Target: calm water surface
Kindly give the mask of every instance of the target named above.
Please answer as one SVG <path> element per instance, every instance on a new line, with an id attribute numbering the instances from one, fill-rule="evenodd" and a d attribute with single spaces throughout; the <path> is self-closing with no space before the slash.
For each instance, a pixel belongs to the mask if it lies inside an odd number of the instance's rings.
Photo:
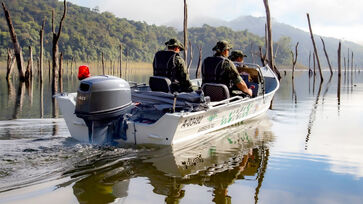
<path id="1" fill-rule="evenodd" d="M 293 84 L 289 72 L 281 81 L 281 86 L 275 96 L 271 110 L 261 117 L 207 135 L 201 141 L 172 147 L 100 147 L 79 143 L 71 138 L 62 117 L 52 118 L 50 86 L 46 76 L 42 93 L 38 82 L 33 82 L 32 86 L 18 86 L 16 79 L 9 86 L 1 75 L 0 83 L 0 203 L 90 203 L 362 203 L 363 197 L 363 125 L 363 83 L 362 74 L 357 72 L 342 75 L 341 94 L 337 98 L 337 72 L 329 81 L 329 72 L 325 73 L 324 81 L 320 86 L 320 80 L 309 79 L 307 72 L 297 72 Z M 78 83 L 75 77 L 67 76 L 64 82 L 64 91 L 75 91 Z M 141 82 L 147 81 L 148 76 L 143 74 L 129 76 L 130 80 Z M 40 100 L 41 94 L 44 100 Z"/>

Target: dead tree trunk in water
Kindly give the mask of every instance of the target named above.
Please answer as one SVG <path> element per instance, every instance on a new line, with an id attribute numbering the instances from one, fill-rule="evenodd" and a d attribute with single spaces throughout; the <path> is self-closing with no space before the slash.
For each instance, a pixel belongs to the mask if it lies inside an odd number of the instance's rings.
<path id="1" fill-rule="evenodd" d="M 51 66 L 51 61 L 52 60 L 48 59 L 48 72 L 49 70 L 48 75 L 48 79 L 50 83 L 50 79 L 51 73 L 52 72 L 51 69 L 52 69 Z"/>
<path id="2" fill-rule="evenodd" d="M 184 0 L 184 21 L 183 25 L 184 29 L 184 60 L 187 65 L 188 61 L 187 56 L 188 52 L 188 36 L 187 23 L 188 17 L 187 8 L 187 4 L 186 0 Z M 188 69 L 188 74 L 189 72 L 189 67 Z"/>
<path id="3" fill-rule="evenodd" d="M 351 85 L 353 85 L 353 51 L 351 51 Z"/>
<path id="4" fill-rule="evenodd" d="M 314 51 L 313 54 L 313 69 L 314 79 L 316 75 L 316 55 Z"/>
<path id="5" fill-rule="evenodd" d="M 52 92 L 53 96 L 57 91 L 58 83 L 57 76 L 59 72 L 59 67 L 58 48 L 58 42 L 61 34 L 63 23 L 64 20 L 66 15 L 67 9 L 67 5 L 66 0 L 64 0 L 64 10 L 63 15 L 60 22 L 58 30 L 58 33 L 55 32 L 54 19 L 54 9 L 52 12 L 52 35 L 53 33 L 52 55 L 53 67 L 52 65 L 53 71 L 53 75 Z"/>
<path id="6" fill-rule="evenodd" d="M 71 71 L 71 75 L 73 78 L 73 69 L 74 57 L 72 57 L 71 60 L 71 66 L 70 64 Z"/>
<path id="7" fill-rule="evenodd" d="M 58 90 L 58 81 L 57 77 L 59 70 L 58 71 L 59 67 L 58 48 L 58 42 L 61 34 L 63 23 L 64 20 L 66 15 L 67 9 L 67 5 L 66 0 L 64 0 L 64 8 L 63 15 L 60 22 L 58 30 L 58 33 L 55 32 L 54 21 L 54 11 L 53 9 L 52 16 L 52 28 L 53 40 L 52 51 L 53 71 L 52 90 L 52 95 L 54 95 Z M 56 107 L 56 102 L 53 97 L 52 99 L 53 103 L 53 116 L 57 118 L 58 114 Z"/>
<path id="8" fill-rule="evenodd" d="M 313 46 L 314 48 L 315 56 L 317 61 L 318 69 L 319 67 L 320 77 L 321 81 L 323 81 L 323 77 L 321 68 L 320 64 L 320 60 L 319 59 L 317 50 L 313 34 L 310 21 L 309 13 L 307 13 L 307 16 L 309 27 L 311 37 Z"/>
<path id="9" fill-rule="evenodd" d="M 63 91 L 63 54 L 61 51 L 60 55 L 59 64 L 59 83 L 60 93 L 64 92 Z"/>
<path id="10" fill-rule="evenodd" d="M 199 56 L 198 63 L 196 71 L 196 78 L 200 78 L 201 76 L 200 77 L 201 73 L 201 67 L 202 53 L 202 48 L 200 45 L 199 50 Z"/>
<path id="11" fill-rule="evenodd" d="M 33 47 L 29 46 L 30 52 L 30 57 L 29 55 L 30 59 L 31 68 L 30 71 L 30 75 L 31 79 L 32 79 L 34 71 L 34 64 L 32 50 L 32 48 Z"/>
<path id="12" fill-rule="evenodd" d="M 273 56 L 274 60 L 276 59 L 277 55 L 280 45 L 278 42 L 277 45 L 275 52 Z"/>
<path id="13" fill-rule="evenodd" d="M 279 75 L 277 70 L 275 66 L 273 54 L 273 42 L 272 38 L 271 23 L 271 18 L 270 11 L 269 7 L 268 0 L 263 0 L 266 12 L 267 28 L 268 45 L 267 48 L 267 54 L 269 62 L 269 65 L 274 72 Z M 279 78 L 280 80 L 280 75 Z"/>
<path id="14" fill-rule="evenodd" d="M 126 49 L 126 63 L 125 76 L 125 80 L 128 76 L 128 59 L 129 51 L 127 47 Z"/>
<path id="15" fill-rule="evenodd" d="M 262 48 L 263 47 L 259 46 L 259 53 L 261 62 L 264 67 L 266 64 L 266 52 L 265 52 L 264 56 L 262 52 Z"/>
<path id="16" fill-rule="evenodd" d="M 311 50 L 309 53 L 309 59 L 308 57 L 309 63 L 309 78 L 312 76 L 313 72 L 311 68 Z M 309 83 L 309 85 L 310 85 L 310 84 Z"/>
<path id="17" fill-rule="evenodd" d="M 331 75 L 333 75 L 333 72 L 332 67 L 330 62 L 329 57 L 326 50 L 325 43 L 322 37 L 320 37 L 323 45 L 323 49 L 327 60 Z"/>
<path id="18" fill-rule="evenodd" d="M 39 31 L 40 39 L 40 44 L 39 61 L 39 74 L 40 82 L 44 81 L 43 80 L 43 56 L 44 52 L 43 50 L 44 44 L 43 42 L 44 34 L 45 18 L 43 21 L 41 30 Z"/>
<path id="19" fill-rule="evenodd" d="M 347 60 L 347 71 L 349 71 L 350 63 L 350 50 L 348 47 Z"/>
<path id="20" fill-rule="evenodd" d="M 110 63 L 110 72 L 109 70 L 110 75 L 114 75 L 113 62 L 111 58 Z"/>
<path id="21" fill-rule="evenodd" d="M 7 22 L 9 29 L 10 34 L 12 42 L 13 42 L 15 55 L 16 60 L 19 73 L 19 77 L 20 81 L 24 81 L 26 80 L 25 78 L 23 62 L 22 48 L 21 48 L 17 39 L 17 38 L 10 14 L 6 7 L 4 3 L 2 3 L 3 8 Z"/>
<path id="22" fill-rule="evenodd" d="M 120 73 L 120 79 L 122 76 L 122 45 L 121 43 L 119 47 L 120 49 L 120 56 L 119 60 L 120 66 L 120 71 L 119 69 Z"/>
<path id="23" fill-rule="evenodd" d="M 25 79 L 26 77 L 27 81 L 31 80 L 32 76 L 33 68 L 33 62 L 32 53 L 32 49 L 30 45 L 29 47 L 29 58 L 28 63 L 25 74 Z"/>
<path id="24" fill-rule="evenodd" d="M 346 74 L 346 57 L 344 57 L 344 74 Z"/>
<path id="25" fill-rule="evenodd" d="M 338 51 L 338 75 L 340 81 L 341 73 L 341 42 L 339 42 Z"/>
<path id="26" fill-rule="evenodd" d="M 298 47 L 299 43 L 298 41 L 295 47 L 295 56 L 294 58 L 294 54 L 291 50 L 292 60 L 292 79 L 294 79 L 294 76 L 295 68 L 297 60 L 298 52 Z"/>
<path id="27" fill-rule="evenodd" d="M 104 58 L 104 54 L 102 51 L 102 75 L 105 75 L 105 65 Z"/>
<path id="28" fill-rule="evenodd" d="M 193 57 L 193 50 L 191 42 L 189 40 L 190 54 L 190 58 L 189 63 L 187 68 L 188 70 L 188 74 L 192 63 Z"/>
<path id="29" fill-rule="evenodd" d="M 338 53 L 338 88 L 337 93 L 338 101 L 338 105 L 340 105 L 340 95 L 341 89 L 340 91 L 341 87 L 341 42 L 339 42 Z"/>
<path id="30" fill-rule="evenodd" d="M 309 61 L 309 71 L 311 68 L 311 50 L 309 53 L 309 59 L 308 57 Z"/>
<path id="31" fill-rule="evenodd" d="M 353 61 L 353 50 L 351 53 L 351 69 L 353 72 L 353 66 L 354 68 Z"/>
<path id="32" fill-rule="evenodd" d="M 9 82 L 10 76 L 11 75 L 14 65 L 15 61 L 15 57 L 13 53 L 9 48 L 8 50 L 7 65 L 7 71 L 6 78 Z"/>

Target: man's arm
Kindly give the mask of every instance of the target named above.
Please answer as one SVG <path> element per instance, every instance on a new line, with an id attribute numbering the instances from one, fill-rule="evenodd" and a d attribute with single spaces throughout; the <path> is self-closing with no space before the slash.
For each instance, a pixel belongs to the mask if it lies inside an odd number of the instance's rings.
<path id="1" fill-rule="evenodd" d="M 179 80 L 180 80 L 181 85 L 187 88 L 192 89 L 192 85 L 189 77 L 189 73 L 188 73 L 186 65 L 183 59 L 179 56 L 178 56 L 176 61 L 178 69 L 178 74 L 180 78 Z"/>
<path id="2" fill-rule="evenodd" d="M 235 85 L 242 91 L 250 96 L 252 96 L 252 89 L 248 89 L 248 88 L 245 82 L 243 80 Z"/>

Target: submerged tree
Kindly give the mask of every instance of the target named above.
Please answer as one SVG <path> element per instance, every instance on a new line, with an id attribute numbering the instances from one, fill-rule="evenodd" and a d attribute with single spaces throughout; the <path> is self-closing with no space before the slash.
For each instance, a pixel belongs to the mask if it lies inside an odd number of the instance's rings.
<path id="1" fill-rule="evenodd" d="M 2 5 L 5 15 L 9 29 L 10 34 L 14 47 L 14 53 L 16 60 L 19 73 L 19 77 L 20 81 L 24 81 L 26 80 L 24 71 L 23 60 L 22 49 L 17 38 L 14 27 L 12 21 L 11 16 L 10 18 L 10 13 L 7 9 L 4 3 L 2 3 Z"/>

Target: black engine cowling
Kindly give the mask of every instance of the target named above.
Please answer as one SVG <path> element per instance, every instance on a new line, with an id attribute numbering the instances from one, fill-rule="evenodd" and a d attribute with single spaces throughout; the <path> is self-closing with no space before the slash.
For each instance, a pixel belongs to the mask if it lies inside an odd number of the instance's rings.
<path id="1" fill-rule="evenodd" d="M 76 104 L 75 113 L 78 117 L 83 118 L 89 120 L 103 120 L 112 118 L 117 117 L 122 114 L 131 104 L 131 92 L 129 84 L 124 80 L 120 78 L 111 76 L 93 76 L 95 77 L 90 77 L 81 81 L 79 88 L 77 92 L 77 99 Z"/>
<path id="2" fill-rule="evenodd" d="M 112 139 L 126 137 L 125 129 L 120 131 L 119 129 L 125 125 L 123 118 L 124 114 L 130 112 L 133 106 L 131 99 L 131 90 L 128 82 L 120 78 L 111 76 L 95 76 L 82 80 L 78 89 L 76 102 L 75 113 L 78 117 L 83 119 L 88 126 L 89 138 L 90 143 L 97 144 L 103 144 L 112 142 Z"/>

